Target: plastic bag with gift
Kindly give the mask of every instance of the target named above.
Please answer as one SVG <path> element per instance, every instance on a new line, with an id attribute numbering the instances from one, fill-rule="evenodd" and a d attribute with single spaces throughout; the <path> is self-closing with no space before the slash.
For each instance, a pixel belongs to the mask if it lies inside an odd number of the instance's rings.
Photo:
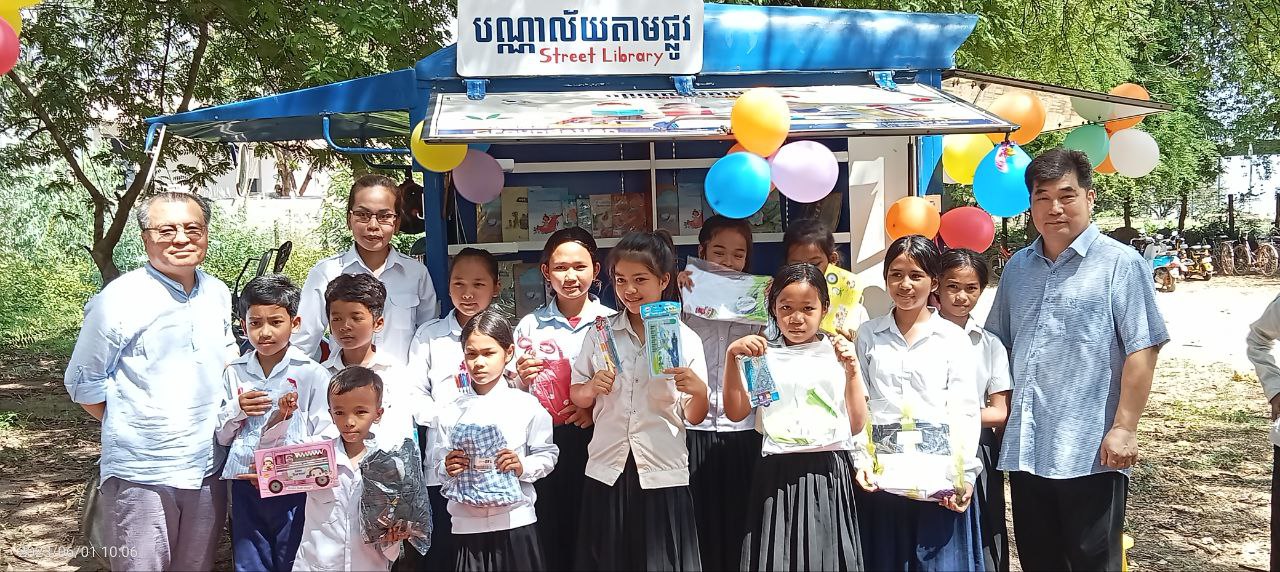
<path id="1" fill-rule="evenodd" d="M 432 514 L 417 446 L 411 439 L 405 439 L 402 445 L 394 450 L 373 449 L 368 452 L 360 465 L 364 488 L 360 503 L 365 543 L 377 542 L 394 527 L 405 529 L 411 534 L 408 542 L 421 554 L 425 555 L 431 546 Z"/>
<path id="2" fill-rule="evenodd" d="M 518 478 L 514 473 L 497 470 L 496 463 L 499 451 L 507 446 L 499 428 L 491 424 L 460 423 L 452 429 L 450 437 L 451 449 L 464 451 L 468 458 L 468 467 L 460 473 L 443 481 L 441 493 L 450 500 L 475 507 L 489 507 L 508 506 L 521 501 L 523 497 Z"/>
<path id="3" fill-rule="evenodd" d="M 759 413 L 760 424 L 769 440 L 785 449 L 796 452 L 820 450 L 842 442 L 853 443 L 844 391 L 846 374 L 836 355 L 831 343 L 825 338 L 806 344 L 783 347 L 769 347 L 763 357 L 778 397 Z"/>
<path id="4" fill-rule="evenodd" d="M 923 501 L 938 501 L 965 489 L 965 452 L 969 448 L 956 439 L 948 411 L 918 403 L 897 403 L 888 399 L 872 399 L 870 403 L 870 416 L 867 450 L 873 462 L 874 481 L 880 489 L 893 494 Z"/>
<path id="5" fill-rule="evenodd" d="M 681 296 L 685 311 L 693 315 L 707 319 L 760 325 L 768 322 L 767 305 L 767 288 L 770 278 L 735 271 L 701 259 L 690 257 L 685 270 L 689 272 L 693 287 L 683 291 Z"/>
<path id="6" fill-rule="evenodd" d="M 530 338 L 523 337 L 517 340 L 517 345 L 522 353 L 542 361 L 543 367 L 528 383 L 529 391 L 551 416 L 554 424 L 564 424 L 568 419 L 568 415 L 561 415 L 560 412 L 571 403 L 570 398 L 571 366 L 563 351 L 554 340 L 548 339 L 536 342 Z"/>

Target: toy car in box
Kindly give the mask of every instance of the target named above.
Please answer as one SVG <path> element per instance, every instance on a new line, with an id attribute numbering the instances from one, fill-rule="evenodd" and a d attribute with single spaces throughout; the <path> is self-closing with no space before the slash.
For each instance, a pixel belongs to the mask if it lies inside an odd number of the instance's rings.
<path id="1" fill-rule="evenodd" d="M 325 441 L 261 449 L 254 452 L 260 495 L 263 498 L 330 488 L 336 485 L 336 465 L 333 442 L 329 440 Z"/>

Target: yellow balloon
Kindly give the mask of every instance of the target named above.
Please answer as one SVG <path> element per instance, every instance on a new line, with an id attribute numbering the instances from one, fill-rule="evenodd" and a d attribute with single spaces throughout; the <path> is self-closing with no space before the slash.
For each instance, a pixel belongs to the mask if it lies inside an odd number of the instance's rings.
<path id="1" fill-rule="evenodd" d="M 778 150 L 785 141 L 790 127 L 790 111 L 785 101 L 777 91 L 767 88 L 753 88 L 737 98 L 731 112 L 731 130 L 737 140 L 745 149 L 762 157 L 768 157 Z"/>
<path id="2" fill-rule="evenodd" d="M 422 134 L 424 127 L 424 122 L 419 122 L 413 129 L 411 134 L 410 145 L 411 154 L 418 163 L 428 170 L 435 172 L 447 172 L 461 164 L 467 152 L 468 147 L 464 144 L 429 144 L 422 141 Z"/>
<path id="3" fill-rule="evenodd" d="M 22 17 L 18 8 L 0 8 L 0 18 L 6 21 L 13 28 L 15 35 L 20 36 L 22 32 Z"/>
<path id="4" fill-rule="evenodd" d="M 32 6 L 39 4 L 43 0 L 0 0 L 0 11 L 6 11 L 15 10 Z"/>
<path id="5" fill-rule="evenodd" d="M 955 134 L 943 136 L 942 161 L 945 173 L 960 184 L 969 185 L 973 183 L 974 174 L 981 160 L 991 151 L 994 146 L 990 139 L 984 134 Z"/>

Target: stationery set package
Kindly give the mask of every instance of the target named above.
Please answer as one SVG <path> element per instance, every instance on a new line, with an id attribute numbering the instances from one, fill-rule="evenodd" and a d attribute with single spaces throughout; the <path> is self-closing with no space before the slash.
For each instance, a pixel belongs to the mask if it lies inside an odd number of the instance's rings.
<path id="1" fill-rule="evenodd" d="M 752 373 L 753 382 L 765 385 L 761 371 L 767 372 L 775 388 L 770 394 L 768 406 L 760 410 L 759 418 L 763 431 L 773 442 L 796 452 L 815 450 L 851 439 L 852 435 L 844 397 L 845 372 L 829 340 L 821 339 L 810 343 L 783 347 L 769 347 L 759 360 L 764 364 Z M 763 388 L 759 388 L 751 392 L 763 392 Z"/>
<path id="2" fill-rule="evenodd" d="M 693 287 L 682 292 L 684 308 L 690 314 L 707 319 L 740 322 L 749 324 L 762 325 L 768 323 L 767 302 L 767 288 L 770 278 L 736 271 L 700 259 L 689 257 L 685 270 L 689 272 Z"/>
<path id="3" fill-rule="evenodd" d="M 668 368 L 682 367 L 680 348 L 681 304 L 677 302 L 661 301 L 642 305 L 640 310 L 643 323 L 650 377 L 671 377 L 663 372 Z"/>
<path id="4" fill-rule="evenodd" d="M 857 307 L 861 303 L 862 295 L 862 289 L 858 283 L 856 275 L 833 264 L 829 264 L 824 277 L 826 281 L 830 298 L 830 311 L 825 315 L 819 329 L 829 333 L 839 333 L 843 334 L 856 331 L 859 325 L 858 320 L 860 313 Z"/>
<path id="5" fill-rule="evenodd" d="M 593 331 L 596 341 L 600 348 L 604 363 L 600 364 L 592 364 L 598 369 L 603 369 L 615 373 L 617 372 L 620 361 L 615 341 L 607 318 L 603 316 L 598 316 L 595 320 L 593 327 Z"/>
<path id="6" fill-rule="evenodd" d="M 337 485 L 337 472 L 333 442 L 329 440 L 314 442 L 270 448 L 259 449 L 254 452 L 254 463 L 257 469 L 259 497 L 264 498 L 331 488 Z"/>
<path id="7" fill-rule="evenodd" d="M 432 514 L 417 444 L 412 439 L 405 439 L 399 448 L 392 450 L 371 449 L 360 463 L 364 488 L 360 504 L 365 543 L 378 542 L 390 529 L 398 524 L 407 528 L 410 535 L 408 542 L 421 554 L 426 554 L 431 544 Z"/>
<path id="8" fill-rule="evenodd" d="M 873 463 L 872 469 L 877 486 L 886 492 L 918 500 L 938 501 L 964 489 L 965 448 L 958 443 L 953 442 L 953 432 L 945 411 L 936 411 L 922 405 L 896 404 L 884 399 L 872 399 L 870 403 L 870 415 L 867 449 Z"/>
<path id="9" fill-rule="evenodd" d="M 744 356 L 740 355 L 735 359 L 748 393 L 750 405 L 754 407 L 769 407 L 774 401 L 778 401 L 781 397 L 764 357 L 765 356 Z"/>

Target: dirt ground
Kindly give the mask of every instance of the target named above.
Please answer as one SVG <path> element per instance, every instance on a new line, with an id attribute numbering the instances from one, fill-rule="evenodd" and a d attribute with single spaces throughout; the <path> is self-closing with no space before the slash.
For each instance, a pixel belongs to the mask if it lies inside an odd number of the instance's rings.
<path id="1" fill-rule="evenodd" d="M 1280 280 L 1249 278 L 1216 278 L 1209 282 L 1181 282 L 1176 292 L 1157 295 L 1174 340 L 1162 352 L 1150 403 L 1140 427 L 1143 459 L 1133 471 L 1127 530 L 1137 541 L 1130 553 L 1131 570 L 1266 570 L 1269 556 L 1268 528 L 1271 457 L 1265 399 L 1243 349 L 1247 326 L 1280 291 Z M 29 350 L 0 351 L 0 567 L 10 570 L 101 570 L 100 565 L 81 548 L 79 522 L 84 484 L 94 469 L 98 446 L 98 425 L 67 399 L 61 380 L 66 357 Z"/>

